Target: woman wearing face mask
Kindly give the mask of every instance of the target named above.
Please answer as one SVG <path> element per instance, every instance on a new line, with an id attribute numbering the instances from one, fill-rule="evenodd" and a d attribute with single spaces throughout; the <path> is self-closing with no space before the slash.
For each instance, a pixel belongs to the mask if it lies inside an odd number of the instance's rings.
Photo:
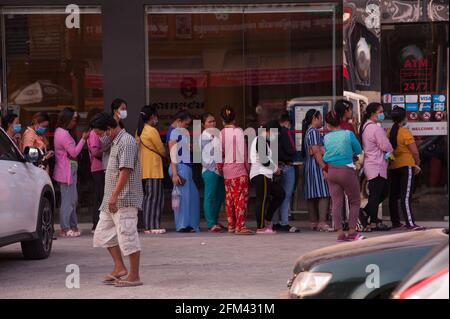
<path id="1" fill-rule="evenodd" d="M 368 105 L 363 117 L 360 130 L 360 136 L 364 152 L 364 172 L 368 180 L 369 194 L 368 202 L 364 210 L 365 214 L 370 221 L 370 226 L 365 227 L 365 231 L 385 231 L 390 229 L 387 225 L 383 224 L 378 218 L 378 207 L 387 197 L 389 192 L 387 176 L 388 162 L 387 158 L 393 149 L 389 140 L 383 128 L 376 124 L 383 122 L 385 118 L 382 105 L 374 102 Z M 363 220 L 363 225 L 368 224 L 368 220 Z"/>
<path id="2" fill-rule="evenodd" d="M 121 128 L 124 128 L 123 120 L 127 119 L 127 102 L 119 98 L 113 100 L 111 107 L 111 114 L 114 118 Z M 106 135 L 100 138 L 102 145 L 103 152 L 102 159 L 103 170 L 106 170 L 108 164 L 110 152 L 111 144 L 112 142 L 109 137 Z"/>
<path id="3" fill-rule="evenodd" d="M 21 124 L 19 123 L 19 119 L 18 115 L 11 113 L 9 113 L 3 118 L 2 122 L 2 126 L 5 131 L 9 137 L 13 140 L 17 147 L 21 148 L 22 138 L 21 134 L 22 128 Z"/>
<path id="4" fill-rule="evenodd" d="M 140 160 L 144 193 L 143 208 L 143 212 L 144 234 L 162 234 L 167 231 L 161 227 L 161 214 L 163 210 L 164 200 L 163 177 L 163 159 L 166 155 L 165 148 L 158 131 L 156 128 L 158 123 L 158 116 L 156 108 L 153 106 L 145 105 L 140 111 L 138 127 L 136 135 L 136 139 L 140 152 Z"/>
<path id="5" fill-rule="evenodd" d="M 82 139 L 76 144 L 74 137 L 78 116 L 76 111 L 69 107 L 62 110 L 58 116 L 57 125 L 54 136 L 55 156 L 55 167 L 53 177 L 59 183 L 61 194 L 60 223 L 61 228 L 60 237 L 79 237 L 81 233 L 78 228 L 78 224 L 76 210 L 78 197 L 77 188 L 77 183 L 78 157 L 89 136 L 89 132 L 83 132 Z"/>
<path id="6" fill-rule="evenodd" d="M 22 149 L 28 146 L 29 147 L 38 148 L 45 153 L 49 145 L 48 140 L 44 136 L 49 126 L 50 120 L 48 114 L 44 112 L 37 112 L 33 117 L 31 126 L 27 127 L 27 128 L 23 134 L 22 144 Z"/>
<path id="7" fill-rule="evenodd" d="M 180 203 L 178 211 L 174 211 L 175 217 L 176 232 L 200 232 L 199 224 L 200 214 L 199 192 L 196 185 L 193 180 L 192 171 L 192 160 L 190 150 L 190 136 L 187 130 L 192 121 L 191 115 L 185 111 L 180 111 L 175 115 L 175 119 L 167 131 L 166 142 L 168 146 L 170 154 L 171 162 L 169 169 L 169 175 L 171 176 L 174 187 L 178 188 L 180 192 Z"/>
<path id="8" fill-rule="evenodd" d="M 37 112 L 33 117 L 31 126 L 27 127 L 27 128 L 23 134 L 22 141 L 22 151 L 24 151 L 26 147 L 30 147 L 37 148 L 41 150 L 42 154 L 44 154 L 43 163 L 45 163 L 41 166 L 49 172 L 48 165 L 46 161 L 54 155 L 53 151 L 48 151 L 49 142 L 44 135 L 48 128 L 50 121 L 48 114 L 44 112 Z"/>
<path id="9" fill-rule="evenodd" d="M 311 223 L 311 230 L 328 232 L 332 230 L 327 223 L 327 215 L 329 211 L 329 203 L 330 195 L 328 185 L 324 178 L 322 169 L 326 165 L 323 159 L 323 139 L 319 130 L 322 126 L 323 120 L 321 113 L 317 110 L 309 110 L 306 114 L 302 124 L 303 139 L 302 144 L 302 154 L 305 159 L 303 193 L 307 201 L 307 205 Z"/>
<path id="10" fill-rule="evenodd" d="M 217 168 L 215 158 L 215 152 L 221 148 L 220 139 L 210 131 L 216 128 L 216 120 L 212 113 L 205 113 L 201 116 L 201 120 L 204 131 L 202 132 L 200 141 L 202 153 L 202 177 L 204 184 L 204 213 L 208 228 L 208 232 L 217 233 L 221 233 L 225 231 L 225 227 L 224 227 L 218 223 L 218 219 L 221 208 L 224 202 L 225 196 L 224 180 L 223 177 Z M 205 149 L 208 147 L 210 152 Z"/>
<path id="11" fill-rule="evenodd" d="M 392 224 L 393 228 L 399 228 L 404 226 L 400 223 L 398 202 L 400 201 L 406 225 L 405 228 L 412 230 L 424 230 L 425 228 L 415 224 L 415 220 L 412 211 L 411 206 L 413 183 L 414 174 L 421 169 L 419 167 L 421 162 L 419 152 L 414 138 L 409 129 L 405 127 L 407 120 L 406 112 L 404 108 L 397 107 L 392 110 L 391 116 L 394 123 L 392 128 L 388 132 L 388 136 L 392 146 L 394 148 L 392 160 L 389 166 L 390 193 L 389 196 L 389 206 Z"/>

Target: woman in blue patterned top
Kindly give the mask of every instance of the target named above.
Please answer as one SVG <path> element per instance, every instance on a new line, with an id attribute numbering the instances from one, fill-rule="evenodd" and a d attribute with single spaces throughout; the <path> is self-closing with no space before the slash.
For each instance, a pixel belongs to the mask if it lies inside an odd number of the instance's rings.
<path id="1" fill-rule="evenodd" d="M 181 232 L 199 232 L 200 206 L 198 189 L 193 179 L 192 170 L 192 161 L 190 149 L 190 137 L 187 129 L 192 121 L 192 118 L 188 112 L 184 111 L 179 111 L 175 116 L 175 120 L 168 129 L 166 139 L 170 152 L 171 163 L 169 167 L 169 175 L 171 176 L 174 187 L 178 187 L 181 194 L 179 209 L 174 213 L 175 219 L 176 231 Z"/>
<path id="2" fill-rule="evenodd" d="M 327 231 L 332 231 L 326 221 L 329 210 L 329 201 L 330 195 L 327 183 L 324 178 L 322 168 L 326 165 L 322 159 L 323 153 L 323 140 L 319 130 L 322 127 L 323 119 L 319 110 L 311 109 L 306 114 L 302 124 L 302 154 L 305 159 L 304 166 L 304 171 L 303 194 L 307 201 L 308 212 L 309 212 L 312 230 Z"/>

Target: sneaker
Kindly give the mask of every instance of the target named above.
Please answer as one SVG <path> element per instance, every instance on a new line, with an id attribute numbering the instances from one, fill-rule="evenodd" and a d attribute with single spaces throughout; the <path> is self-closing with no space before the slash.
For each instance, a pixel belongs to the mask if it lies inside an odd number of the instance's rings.
<path id="1" fill-rule="evenodd" d="M 362 235 L 358 234 L 360 233 L 356 233 L 351 235 L 349 235 L 351 234 L 347 235 L 347 237 L 346 241 L 352 242 L 353 241 L 357 241 L 366 239 L 366 237 Z"/>
<path id="2" fill-rule="evenodd" d="M 378 223 L 377 223 L 375 227 L 372 227 L 371 225 L 371 230 L 374 231 L 387 231 L 392 230 L 390 229 L 392 228 L 387 225 L 381 222 L 380 222 Z"/>
<path id="3" fill-rule="evenodd" d="M 392 224 L 392 228 L 390 229 L 400 229 L 405 228 L 405 225 L 401 223 L 397 224 Z"/>
<path id="4" fill-rule="evenodd" d="M 271 228 L 266 227 L 266 228 L 259 229 L 258 228 L 256 233 L 259 234 L 274 234 L 278 233 Z"/>
<path id="5" fill-rule="evenodd" d="M 359 213 L 359 218 L 358 218 L 360 223 L 363 228 L 367 227 L 369 224 L 369 216 L 363 208 L 360 208 Z"/>
<path id="6" fill-rule="evenodd" d="M 413 231 L 421 231 L 426 230 L 426 228 L 422 226 L 416 225 L 412 226 L 406 226 L 406 229 Z"/>
<path id="7" fill-rule="evenodd" d="M 284 230 L 283 229 L 284 226 L 280 224 L 276 223 L 278 224 L 274 224 L 272 227 L 272 229 L 276 231 L 280 230 Z"/>

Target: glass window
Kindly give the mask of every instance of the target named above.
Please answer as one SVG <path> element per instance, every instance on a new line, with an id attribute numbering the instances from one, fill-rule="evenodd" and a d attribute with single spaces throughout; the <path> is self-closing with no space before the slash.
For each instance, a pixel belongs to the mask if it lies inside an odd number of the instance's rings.
<path id="1" fill-rule="evenodd" d="M 37 6 L 35 7 L 2 7 L 1 16 L 3 24 L 2 55 L 4 82 L 2 93 L 4 108 L 19 115 L 21 124 L 25 127 L 31 123 L 32 116 L 37 112 L 46 111 L 50 117 L 50 128 L 46 135 L 50 142 L 50 150 L 54 139 L 52 139 L 58 113 L 67 106 L 75 108 L 79 112 L 78 140 L 81 136 L 81 131 L 86 129 L 91 115 L 99 109 L 103 110 L 102 33 L 102 19 L 100 7 L 79 6 L 80 11 L 77 17 L 66 13 L 66 7 L 53 7 Z M 94 192 L 92 188 L 89 157 L 85 148 L 79 157 L 78 179 L 79 207 L 94 207 Z"/>
<path id="2" fill-rule="evenodd" d="M 20 115 L 21 121 L 25 125 L 29 123 L 33 114 L 39 111 L 47 111 L 51 116 L 53 126 L 56 122 L 56 115 L 63 107 L 70 106 L 76 108 L 80 113 L 81 119 L 86 119 L 88 112 L 94 108 L 103 108 L 102 46 L 101 36 L 102 32 L 100 8 L 93 8 L 81 7 L 80 22 L 79 27 L 68 28 L 66 21 L 69 14 L 65 12 L 65 8 L 25 7 L 7 7 L 2 9 L 5 39 L 3 57 L 6 63 L 6 94 L 7 104 L 9 109 Z"/>
<path id="3" fill-rule="evenodd" d="M 149 101 L 158 108 L 162 124 L 167 128 L 176 110 L 185 108 L 197 116 L 206 110 L 218 116 L 221 108 L 226 105 L 233 106 L 238 112 L 237 125 L 248 127 L 263 124 L 269 117 L 276 118 L 282 110 L 286 109 L 286 102 L 296 97 L 315 96 L 332 96 L 336 91 L 336 86 L 339 78 L 333 70 L 341 70 L 334 61 L 343 61 L 335 53 L 340 51 L 336 46 L 336 34 L 341 20 L 333 19 L 335 12 L 335 5 L 296 5 L 176 6 L 151 6 L 147 8 L 148 91 Z"/>

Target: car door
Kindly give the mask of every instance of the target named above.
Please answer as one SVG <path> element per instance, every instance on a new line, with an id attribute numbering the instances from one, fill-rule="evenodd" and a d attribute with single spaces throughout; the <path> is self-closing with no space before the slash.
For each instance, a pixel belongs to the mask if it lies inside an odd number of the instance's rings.
<path id="1" fill-rule="evenodd" d="M 0 237 L 4 237 L 17 234 L 33 231 L 36 226 L 37 203 L 38 199 L 36 194 L 40 191 L 40 183 L 36 183 L 35 177 L 32 171 L 34 167 L 30 167 L 31 164 L 24 162 L 23 158 L 13 143 L 4 132 L 0 129 Z"/>

